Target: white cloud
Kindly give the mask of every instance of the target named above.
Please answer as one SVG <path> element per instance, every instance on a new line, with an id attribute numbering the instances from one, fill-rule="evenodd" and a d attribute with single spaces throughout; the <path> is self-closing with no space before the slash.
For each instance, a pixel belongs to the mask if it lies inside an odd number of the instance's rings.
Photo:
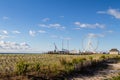
<path id="1" fill-rule="evenodd" d="M 80 27 L 78 28 L 104 28 L 105 26 L 105 25 L 97 23 L 93 24 L 89 24 L 77 22 L 73 23 L 78 26 Z"/>
<path id="2" fill-rule="evenodd" d="M 16 30 L 11 32 L 14 34 L 19 34 L 22 33 Z"/>
<path id="3" fill-rule="evenodd" d="M 45 18 L 41 21 L 46 22 L 50 20 L 50 18 Z"/>
<path id="4" fill-rule="evenodd" d="M 47 24 L 49 25 L 43 24 L 39 24 L 40 27 L 50 28 L 59 29 L 65 29 L 65 27 L 60 24 L 56 23 L 54 24 Z"/>
<path id="5" fill-rule="evenodd" d="M 21 43 L 20 42 L 20 47 L 23 49 L 29 49 L 31 47 L 25 42 Z"/>
<path id="6" fill-rule="evenodd" d="M 8 34 L 8 31 L 4 30 L 0 30 L 0 33 L 6 35 Z"/>
<path id="7" fill-rule="evenodd" d="M 46 33 L 46 31 L 42 30 L 37 31 L 40 33 Z"/>
<path id="8" fill-rule="evenodd" d="M 9 18 L 10 17 L 4 16 L 3 15 L 3 20 L 8 20 Z"/>
<path id="9" fill-rule="evenodd" d="M 120 10 L 118 9 L 110 9 L 112 8 L 108 9 L 107 11 L 99 11 L 96 13 L 103 14 L 107 14 L 112 16 L 116 18 L 116 19 L 120 19 Z"/>
<path id="10" fill-rule="evenodd" d="M 49 27 L 59 29 L 64 29 L 66 27 L 60 26 L 62 25 L 55 23 L 57 24 L 49 24 Z"/>
<path id="11" fill-rule="evenodd" d="M 43 27 L 49 27 L 45 24 L 38 24 L 38 26 Z"/>
<path id="12" fill-rule="evenodd" d="M 4 35 L 0 35 L 0 40 L 3 39 L 8 38 L 8 36 Z"/>
<path id="13" fill-rule="evenodd" d="M 29 32 L 30 37 L 31 36 L 35 36 L 36 32 L 31 30 Z"/>
<path id="14" fill-rule="evenodd" d="M 97 13 L 101 14 L 105 14 L 107 12 L 103 11 L 98 11 Z"/>
<path id="15" fill-rule="evenodd" d="M 87 36 L 90 38 L 97 37 L 104 37 L 106 35 L 100 34 L 89 33 Z"/>
<path id="16" fill-rule="evenodd" d="M 113 33 L 113 31 L 111 30 L 106 31 L 109 33 Z"/>
<path id="17" fill-rule="evenodd" d="M 9 50 L 23 50 L 30 49 L 30 46 L 26 43 L 25 42 L 21 43 L 11 42 L 7 41 L 9 42 L 4 41 L 0 41 L 0 49 Z"/>

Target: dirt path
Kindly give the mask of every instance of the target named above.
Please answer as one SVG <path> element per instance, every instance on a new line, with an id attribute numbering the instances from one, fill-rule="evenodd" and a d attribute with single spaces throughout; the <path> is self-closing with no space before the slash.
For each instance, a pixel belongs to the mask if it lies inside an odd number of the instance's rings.
<path id="1" fill-rule="evenodd" d="M 97 72 L 93 75 L 85 75 L 79 74 L 69 79 L 70 80 L 103 80 L 111 78 L 118 75 L 119 72 L 120 74 L 120 63 L 106 63 L 109 67 L 109 68 L 101 70 Z"/>

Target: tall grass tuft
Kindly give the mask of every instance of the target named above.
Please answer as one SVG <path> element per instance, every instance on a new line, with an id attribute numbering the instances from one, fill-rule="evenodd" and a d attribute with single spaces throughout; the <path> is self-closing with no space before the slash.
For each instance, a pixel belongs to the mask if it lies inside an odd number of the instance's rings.
<path id="1" fill-rule="evenodd" d="M 19 61 L 21 62 L 18 62 L 16 66 L 17 72 L 20 76 L 21 75 L 26 74 L 26 73 L 28 69 L 28 67 L 29 65 L 23 61 Z"/>

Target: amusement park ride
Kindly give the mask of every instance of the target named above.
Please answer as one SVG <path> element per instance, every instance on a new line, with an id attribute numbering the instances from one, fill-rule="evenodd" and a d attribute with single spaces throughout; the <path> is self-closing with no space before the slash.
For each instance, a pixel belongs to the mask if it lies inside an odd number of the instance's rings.
<path id="1" fill-rule="evenodd" d="M 98 49 L 99 42 L 97 38 L 98 37 L 93 37 L 87 36 L 82 40 L 82 44 L 83 52 L 89 52 L 96 53 L 97 47 Z"/>
<path id="2" fill-rule="evenodd" d="M 68 53 L 66 54 L 73 54 L 71 53 L 79 54 L 90 53 L 94 53 L 98 52 L 96 51 L 98 47 L 99 42 L 97 38 L 98 37 L 95 37 L 85 36 L 82 41 L 82 50 L 83 48 L 82 52 L 75 50 L 71 50 L 70 52 L 69 47 L 69 40 L 67 40 L 67 49 L 64 49 L 64 43 L 62 39 L 62 48 L 60 51 L 55 43 L 54 44 L 54 51 L 52 53 L 64 54 Z"/>

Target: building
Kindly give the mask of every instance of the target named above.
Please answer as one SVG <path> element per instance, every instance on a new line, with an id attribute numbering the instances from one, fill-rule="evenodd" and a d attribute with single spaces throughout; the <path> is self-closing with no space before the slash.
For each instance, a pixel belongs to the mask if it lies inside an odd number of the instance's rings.
<path id="1" fill-rule="evenodd" d="M 119 49 L 118 51 L 115 47 L 113 50 L 112 48 L 109 52 L 109 54 L 119 54 Z"/>
<path id="2" fill-rule="evenodd" d="M 78 51 L 74 49 L 75 50 L 71 50 L 70 53 L 71 54 L 78 54 L 79 52 Z"/>

